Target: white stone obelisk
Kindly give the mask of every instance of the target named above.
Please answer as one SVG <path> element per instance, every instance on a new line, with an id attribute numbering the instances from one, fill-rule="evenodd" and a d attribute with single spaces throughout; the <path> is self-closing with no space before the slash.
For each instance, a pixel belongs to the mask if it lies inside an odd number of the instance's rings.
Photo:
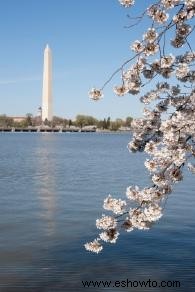
<path id="1" fill-rule="evenodd" d="M 42 121 L 44 121 L 47 119 L 48 121 L 52 121 L 53 117 L 52 95 L 52 55 L 51 50 L 48 45 L 47 45 L 44 51 L 44 59 L 43 78 L 43 83 L 42 102 Z"/>

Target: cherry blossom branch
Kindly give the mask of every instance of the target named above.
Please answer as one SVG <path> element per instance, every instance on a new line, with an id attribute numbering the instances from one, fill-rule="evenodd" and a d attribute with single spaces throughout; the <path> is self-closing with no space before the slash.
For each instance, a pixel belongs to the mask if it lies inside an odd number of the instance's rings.
<path id="1" fill-rule="evenodd" d="M 114 87 L 114 91 L 119 97 L 128 94 L 137 96 L 146 85 L 153 83 L 152 89 L 140 97 L 140 101 L 145 104 L 143 118 L 133 120 L 131 124 L 133 137 L 128 146 L 129 152 L 144 152 L 149 155 L 144 164 L 149 173 L 153 185 L 142 188 L 135 186 L 128 186 L 126 192 L 126 200 L 113 198 L 110 194 L 104 201 L 103 208 L 113 213 L 112 216 L 102 215 L 101 219 L 96 219 L 96 227 L 102 231 L 95 240 L 84 245 L 87 250 L 98 253 L 103 249 L 103 242 L 116 243 L 121 228 L 128 232 L 138 229 L 143 230 L 148 229 L 163 216 L 163 212 L 169 195 L 172 191 L 174 184 L 180 182 L 183 178 L 183 170 L 186 165 L 189 171 L 195 174 L 195 165 L 192 160 L 195 159 L 195 73 L 194 69 L 195 54 L 187 37 L 195 31 L 191 23 L 195 13 L 195 0 L 161 0 L 152 5 L 138 17 L 132 19 L 138 19 L 137 24 L 147 15 L 152 19 L 152 24 L 144 34 L 142 41 L 136 40 L 131 47 L 135 54 L 121 65 L 109 78 L 100 89 L 93 88 L 90 92 L 90 99 L 97 100 L 103 97 L 102 91 L 117 73 L 121 72 L 122 85 Z M 182 53 L 174 55 L 170 54 L 166 55 L 167 32 L 174 34 L 170 44 L 177 50 L 182 49 Z M 135 0 L 118 0 L 125 8 L 134 5 Z M 172 9 L 173 13 L 170 19 L 167 11 Z M 154 84 L 155 77 L 159 79 L 158 83 Z M 185 46 L 190 49 L 184 53 Z M 125 68 L 131 62 L 131 68 Z"/>

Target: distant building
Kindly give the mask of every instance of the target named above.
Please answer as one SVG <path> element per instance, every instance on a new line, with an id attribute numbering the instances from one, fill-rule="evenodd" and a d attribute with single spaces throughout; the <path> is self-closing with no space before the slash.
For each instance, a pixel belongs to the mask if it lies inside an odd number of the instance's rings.
<path id="1" fill-rule="evenodd" d="M 81 128 L 81 132 L 96 132 L 97 128 L 98 127 L 94 125 L 90 125 L 88 126 L 84 126 Z"/>
<path id="2" fill-rule="evenodd" d="M 26 117 L 22 116 L 12 116 L 9 118 L 12 118 L 14 122 L 21 122 L 26 120 Z"/>
<path id="3" fill-rule="evenodd" d="M 117 130 L 120 131 L 131 131 L 131 128 L 130 127 L 126 127 L 122 126 Z"/>

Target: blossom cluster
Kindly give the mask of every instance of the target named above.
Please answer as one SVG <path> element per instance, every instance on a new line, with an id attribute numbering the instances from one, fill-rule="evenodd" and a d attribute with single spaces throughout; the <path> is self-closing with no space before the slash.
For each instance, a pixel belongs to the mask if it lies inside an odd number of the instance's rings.
<path id="1" fill-rule="evenodd" d="M 138 19 L 148 16 L 152 24 L 143 34 L 142 39 L 134 41 L 130 48 L 134 54 L 132 58 L 125 62 L 117 72 L 121 72 L 122 84 L 114 87 L 114 93 L 119 96 L 127 94 L 139 96 L 140 101 L 144 104 L 143 117 L 132 121 L 131 126 L 133 137 L 127 146 L 130 152 L 145 152 L 147 156 L 144 164 L 148 171 L 151 178 L 151 185 L 143 188 L 132 185 L 126 188 L 126 200 L 113 198 L 110 194 L 104 201 L 103 208 L 113 214 L 96 220 L 96 227 L 103 230 L 95 240 L 85 245 L 86 250 L 99 253 L 103 247 L 102 242 L 115 243 L 119 235 L 119 230 L 124 230 L 128 232 L 138 229 L 147 230 L 163 216 L 163 207 L 169 194 L 172 192 L 174 184 L 182 181 L 184 176 L 183 171 L 185 167 L 193 174 L 195 173 L 195 74 L 194 66 L 195 62 L 195 54 L 188 38 L 192 34 L 194 27 L 192 22 L 195 12 L 195 0 L 162 0 L 151 5 Z M 172 34 L 173 38 L 169 41 L 173 47 L 178 50 L 178 54 L 166 53 L 166 39 L 167 33 Z M 97 100 L 102 97 L 103 86 L 100 90 L 93 88 L 89 95 L 92 99 Z M 126 7 L 132 6 L 135 1 L 119 0 L 120 4 Z M 139 95 L 147 84 L 153 82 L 152 90 Z M 154 83 L 155 77 L 158 82 Z"/>
<path id="2" fill-rule="evenodd" d="M 126 7 L 126 8 L 131 6 L 136 2 L 133 0 L 119 0 L 120 4 L 125 7 Z"/>

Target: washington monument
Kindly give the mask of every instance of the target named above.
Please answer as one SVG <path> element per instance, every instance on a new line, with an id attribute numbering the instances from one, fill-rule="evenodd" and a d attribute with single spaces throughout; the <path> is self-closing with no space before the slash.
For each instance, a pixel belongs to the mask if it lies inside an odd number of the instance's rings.
<path id="1" fill-rule="evenodd" d="M 43 78 L 43 83 L 42 102 L 42 121 L 45 121 L 46 119 L 49 121 L 51 121 L 53 117 L 52 95 L 52 55 L 51 50 L 48 45 L 47 45 L 44 51 L 44 59 Z"/>

